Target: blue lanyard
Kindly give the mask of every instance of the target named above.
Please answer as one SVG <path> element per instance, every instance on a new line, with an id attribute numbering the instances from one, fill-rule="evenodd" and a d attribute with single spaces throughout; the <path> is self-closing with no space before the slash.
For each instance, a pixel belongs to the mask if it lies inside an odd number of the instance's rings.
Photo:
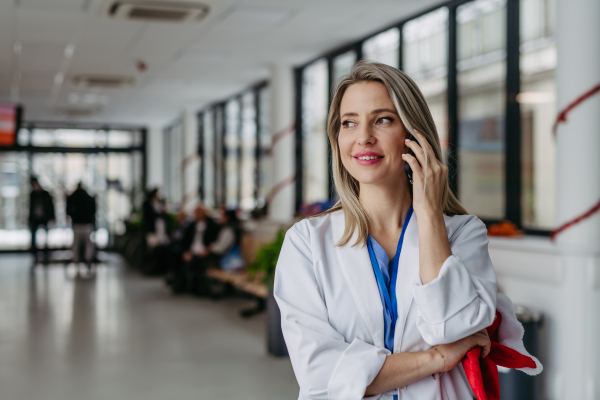
<path id="1" fill-rule="evenodd" d="M 397 303 L 396 290 L 395 290 L 398 272 L 399 259 L 406 229 L 408 225 L 413 212 L 413 208 L 411 204 L 406 216 L 398 243 L 396 252 L 391 262 L 392 269 L 391 274 L 390 285 L 388 288 L 383 278 L 379 264 L 375 256 L 370 240 L 367 241 L 367 244 L 370 258 L 377 281 L 383 295 L 386 309 L 389 310 L 392 316 L 392 330 L 395 330 L 395 325 L 398 318 Z M 393 352 L 393 349 L 387 349 L 389 350 Z"/>

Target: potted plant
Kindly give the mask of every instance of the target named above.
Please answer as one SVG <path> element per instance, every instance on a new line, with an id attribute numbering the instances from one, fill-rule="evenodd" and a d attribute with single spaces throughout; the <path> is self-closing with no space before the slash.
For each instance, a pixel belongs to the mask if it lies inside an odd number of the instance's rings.
<path id="1" fill-rule="evenodd" d="M 287 356 L 288 354 L 287 350 L 281 329 L 281 318 L 279 309 L 273 295 L 273 287 L 276 265 L 283 243 L 285 236 L 285 230 L 281 229 L 278 233 L 274 241 L 264 245 L 257 251 L 254 262 L 248 267 L 248 272 L 253 275 L 262 277 L 262 282 L 269 287 L 269 295 L 267 301 L 267 344 L 268 352 L 273 355 L 278 357 Z"/>

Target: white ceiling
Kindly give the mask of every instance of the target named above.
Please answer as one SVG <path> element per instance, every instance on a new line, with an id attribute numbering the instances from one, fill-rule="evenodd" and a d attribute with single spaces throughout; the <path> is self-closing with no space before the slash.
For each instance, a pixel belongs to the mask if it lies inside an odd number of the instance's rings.
<path id="1" fill-rule="evenodd" d="M 360 38 L 434 4 L 440 0 L 207 0 L 202 2 L 211 6 L 207 19 L 195 24 L 154 23 L 111 19 L 103 14 L 110 2 L 106 0 L 0 0 L 0 102 L 18 102 L 24 105 L 26 120 L 68 121 L 56 111 L 68 107 L 99 107 L 102 111 L 94 116 L 76 119 L 90 122 L 160 125 L 168 124 L 185 109 L 198 109 L 211 102 L 225 98 L 263 79 L 268 78 L 270 64 L 283 63 L 293 66 L 302 64 L 325 52 Z M 73 85 L 70 78 L 79 74 L 106 74 L 135 76 L 136 82 L 132 87 L 113 89 L 84 89 Z M 147 66 L 146 72 L 140 72 L 135 65 L 141 59 Z M 64 57 L 67 46 L 74 48 L 72 58 Z"/>

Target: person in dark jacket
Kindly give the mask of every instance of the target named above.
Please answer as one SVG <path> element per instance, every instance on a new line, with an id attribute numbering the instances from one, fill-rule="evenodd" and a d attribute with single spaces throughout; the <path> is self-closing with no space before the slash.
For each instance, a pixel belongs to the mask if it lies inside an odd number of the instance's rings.
<path id="1" fill-rule="evenodd" d="M 34 257 L 34 265 L 37 260 L 37 252 L 36 233 L 39 228 L 43 228 L 46 232 L 46 242 L 44 246 L 44 262 L 48 262 L 48 222 L 55 220 L 55 213 L 53 199 L 49 192 L 43 189 L 35 176 L 31 181 L 32 190 L 30 194 L 29 211 L 29 223 L 31 234 L 31 251 Z"/>
<path id="2" fill-rule="evenodd" d="M 95 231 L 96 213 L 96 203 L 95 198 L 90 195 L 83 187 L 82 183 L 79 182 L 75 191 L 71 195 L 67 197 L 66 206 L 66 213 L 71 219 L 74 234 L 73 247 L 73 262 L 78 263 L 81 261 L 80 256 L 80 252 L 82 245 L 84 248 L 84 258 L 86 263 L 90 268 L 94 256 L 95 248 L 90 238 L 91 233 Z"/>
<path id="3" fill-rule="evenodd" d="M 204 267 L 212 256 L 209 251 L 210 245 L 216 241 L 221 227 L 211 218 L 207 214 L 203 207 L 200 205 L 195 208 L 193 222 L 187 225 L 184 231 L 179 246 L 180 251 L 173 263 L 172 275 L 168 277 L 167 282 L 172 288 L 175 293 L 181 292 L 185 290 L 192 291 L 199 291 L 202 295 L 206 290 L 206 281 Z"/>

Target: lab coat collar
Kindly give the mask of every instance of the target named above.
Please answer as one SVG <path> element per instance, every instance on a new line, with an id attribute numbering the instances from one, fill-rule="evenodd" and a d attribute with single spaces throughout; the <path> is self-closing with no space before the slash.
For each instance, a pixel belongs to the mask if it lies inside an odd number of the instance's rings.
<path id="1" fill-rule="evenodd" d="M 414 298 L 413 285 L 421 285 L 419 270 L 419 251 L 418 228 L 416 214 L 413 213 L 406 230 L 398 267 L 398 273 L 396 285 L 396 292 L 398 312 L 398 320 L 396 324 L 394 343 L 394 352 L 400 352 L 402 348 L 402 341 L 408 314 Z"/>
<path id="2" fill-rule="evenodd" d="M 367 246 L 359 244 L 353 247 L 358 235 L 356 231 L 350 240 L 345 246 L 336 246 L 336 252 L 344 275 L 348 283 L 360 313 L 371 333 L 374 345 L 381 348 L 385 348 L 384 337 L 384 330 L 383 307 L 378 287 L 369 256 Z M 396 289 L 398 312 L 398 319 L 396 326 L 394 344 L 394 352 L 400 352 L 406 319 L 414 297 L 412 287 L 415 283 L 420 285 L 419 266 L 419 255 L 418 232 L 416 216 L 414 212 L 406 230 L 402 249 L 399 261 Z M 344 213 L 342 211 L 331 214 L 334 243 L 338 243 L 343 234 L 345 226 Z"/>
<path id="3" fill-rule="evenodd" d="M 350 241 L 343 246 L 336 246 L 335 248 L 342 271 L 346 279 L 357 306 L 358 310 L 366 324 L 372 336 L 374 346 L 381 348 L 385 348 L 384 337 L 384 329 L 383 308 L 376 279 L 374 274 L 366 245 L 359 244 L 352 246 L 356 241 L 358 235 L 355 231 Z M 331 214 L 332 223 L 333 237 L 334 243 L 338 243 L 342 237 L 345 226 L 345 219 L 342 211 Z"/>

